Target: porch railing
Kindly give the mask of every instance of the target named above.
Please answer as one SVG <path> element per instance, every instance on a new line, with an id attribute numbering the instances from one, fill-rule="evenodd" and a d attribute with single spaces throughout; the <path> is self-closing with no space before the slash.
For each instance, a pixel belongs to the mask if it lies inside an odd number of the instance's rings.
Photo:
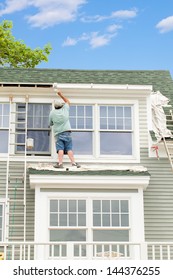
<path id="1" fill-rule="evenodd" d="M 153 260 L 173 260 L 173 242 L 146 242 L 140 243 L 126 242 L 111 242 L 113 243 L 105 242 L 93 242 L 89 243 L 83 242 L 49 242 L 45 243 L 27 242 L 0 242 L 0 260 L 43 260 L 48 259 L 52 260 L 61 259 L 95 259 L 99 260 L 104 259 L 118 259 L 125 260 L 123 259 L 140 260 L 148 259 Z"/>

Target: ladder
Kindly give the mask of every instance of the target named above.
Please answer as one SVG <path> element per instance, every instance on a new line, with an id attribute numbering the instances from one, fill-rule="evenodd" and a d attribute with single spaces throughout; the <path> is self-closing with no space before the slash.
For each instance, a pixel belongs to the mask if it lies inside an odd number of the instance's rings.
<path id="1" fill-rule="evenodd" d="M 172 172 L 173 170 L 173 136 L 171 138 L 167 138 L 163 137 L 163 141 L 166 152 L 171 166 Z M 167 128 L 171 131 L 172 135 L 173 135 L 173 115 L 172 110 L 169 110 L 169 114 L 166 114 L 167 120 Z"/>
<path id="2" fill-rule="evenodd" d="M 17 241 L 26 242 L 26 187 L 27 165 L 27 122 L 28 100 L 28 96 L 24 101 L 17 104 L 13 101 L 13 97 L 10 95 L 10 103 L 9 126 L 8 153 L 6 171 L 7 169 L 6 182 L 6 208 L 5 231 L 5 238 L 7 242 Z M 22 157 L 22 161 L 20 161 L 20 164 L 15 161 L 15 157 Z M 16 153 L 20 149 L 20 153 Z"/>

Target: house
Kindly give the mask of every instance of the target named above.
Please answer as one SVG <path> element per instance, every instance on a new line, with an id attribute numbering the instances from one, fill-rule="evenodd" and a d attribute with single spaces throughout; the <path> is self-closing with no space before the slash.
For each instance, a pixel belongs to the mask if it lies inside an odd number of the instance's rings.
<path id="1" fill-rule="evenodd" d="M 172 138 L 168 141 L 163 138 L 160 142 L 155 142 L 152 125 L 151 97 L 153 93 L 159 91 L 170 100 L 169 105 L 173 104 L 173 82 L 169 71 L 121 71 L 42 69 L 24 69 L 0 68 L 0 252 L 4 259 L 138 259 L 173 259 L 173 175 L 171 153 Z M 52 131 L 48 126 L 48 117 L 54 101 L 57 97 L 52 87 L 53 82 L 57 82 L 61 90 L 71 100 L 70 116 L 75 157 L 77 162 L 81 163 L 81 168 L 74 168 L 70 166 L 69 160 L 65 157 L 63 170 L 57 170 L 53 166 L 57 159 Z M 166 107 L 167 118 L 170 131 L 173 127 L 173 122 L 170 107 Z"/>

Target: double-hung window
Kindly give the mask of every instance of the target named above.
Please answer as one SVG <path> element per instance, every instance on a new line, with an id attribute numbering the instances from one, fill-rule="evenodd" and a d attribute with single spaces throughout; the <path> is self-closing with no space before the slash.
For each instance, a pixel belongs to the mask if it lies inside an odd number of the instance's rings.
<path id="1" fill-rule="evenodd" d="M 9 117 L 10 105 L 7 103 L 0 103 L 0 139 L 2 139 L 0 147 L 0 153 L 7 153 L 8 151 L 8 144 L 9 128 Z"/>
<path id="2" fill-rule="evenodd" d="M 73 133 L 72 132 L 73 144 L 73 149 L 75 153 L 76 154 L 81 155 L 79 154 L 86 155 L 92 155 L 93 151 L 93 106 L 89 105 L 73 105 L 71 106 L 70 107 L 70 120 L 71 126 Z"/>
<path id="3" fill-rule="evenodd" d="M 27 138 L 29 138 L 33 139 L 33 141 L 34 145 L 32 149 L 28 150 L 28 154 L 43 155 L 50 155 L 50 130 L 48 122 L 50 110 L 51 110 L 51 104 L 45 104 L 30 103 L 28 104 L 27 121 Z M 16 131 L 19 132 L 24 132 L 25 127 L 26 117 L 25 113 L 26 109 L 25 104 L 17 104 L 17 111 L 19 112 L 17 116 L 17 120 L 18 126 L 17 124 Z M 17 152 L 23 151 L 24 149 L 23 145 L 22 147 L 22 142 L 23 144 L 25 140 L 25 135 L 20 133 L 17 137 L 17 143 L 21 143 L 21 145 L 17 145 Z"/>
<path id="4" fill-rule="evenodd" d="M 61 242 L 61 244 L 51 247 L 50 252 L 52 257 L 68 257 L 68 250 L 66 242 L 78 242 L 79 244 L 75 244 L 73 251 L 73 257 L 86 257 L 87 253 L 86 246 L 84 243 L 81 247 L 79 242 L 94 242 L 99 243 L 93 247 L 93 253 L 95 257 L 103 256 L 108 252 L 106 251 L 117 253 L 123 256 L 125 253 L 125 246 L 123 245 L 117 248 L 117 245 L 101 245 L 105 242 L 109 244 L 119 242 L 128 242 L 130 238 L 129 211 L 129 200 L 124 199 L 96 199 L 89 198 L 85 199 L 51 199 L 49 207 L 49 240 L 52 242 Z M 129 255 L 128 249 L 126 246 L 126 256 Z"/>
<path id="5" fill-rule="evenodd" d="M 120 105 L 106 105 L 108 106 L 102 105 L 104 106 L 100 106 L 100 128 L 99 126 L 100 132 L 100 155 L 123 155 L 127 156 L 132 155 L 133 151 L 132 146 L 133 140 L 133 136 L 132 115 L 133 107 L 128 105 L 124 106 Z"/>
<path id="6" fill-rule="evenodd" d="M 82 242 L 86 241 L 87 236 L 86 225 L 86 200 L 71 199 L 73 200 L 68 199 L 56 200 L 52 199 L 50 202 L 50 218 L 49 227 L 50 225 L 49 237 L 50 241 L 56 241 L 65 242 L 74 241 Z M 55 245 L 51 250 L 50 254 L 54 257 L 62 256 L 65 257 L 67 256 L 67 247 L 65 244 L 60 247 L 59 245 Z M 79 246 L 74 247 L 74 256 L 78 254 Z M 83 247 L 83 254 L 86 255 L 86 251 Z"/>

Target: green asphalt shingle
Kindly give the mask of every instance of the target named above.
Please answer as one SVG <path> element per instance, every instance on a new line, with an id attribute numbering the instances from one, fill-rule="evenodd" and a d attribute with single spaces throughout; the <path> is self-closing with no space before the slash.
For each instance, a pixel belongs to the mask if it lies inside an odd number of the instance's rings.
<path id="1" fill-rule="evenodd" d="M 169 71 L 167 70 L 117 70 L 84 70 L 62 69 L 41 69 L 37 68 L 31 69 L 7 68 L 0 68 L 0 83 L 9 83 L 13 84 L 18 83 L 32 83 L 37 84 L 41 83 L 46 84 L 51 84 L 55 82 L 60 83 L 84 83 L 107 84 L 115 84 L 148 85 L 152 85 L 154 92 L 158 90 L 169 98 L 173 105 L 173 81 Z"/>
<path id="2" fill-rule="evenodd" d="M 142 171 L 124 170 L 111 170 L 107 169 L 103 170 L 96 170 L 98 171 L 93 170 L 79 171 L 81 170 L 75 171 L 69 171 L 63 170 L 65 171 L 44 170 L 40 170 L 33 168 L 28 168 L 28 173 L 31 175 L 35 174 L 44 175 L 50 175 L 63 176 L 61 175 L 70 176 L 77 175 L 81 176 L 85 175 L 90 176 L 112 176 L 150 176 L 149 172 L 147 171 Z"/>

